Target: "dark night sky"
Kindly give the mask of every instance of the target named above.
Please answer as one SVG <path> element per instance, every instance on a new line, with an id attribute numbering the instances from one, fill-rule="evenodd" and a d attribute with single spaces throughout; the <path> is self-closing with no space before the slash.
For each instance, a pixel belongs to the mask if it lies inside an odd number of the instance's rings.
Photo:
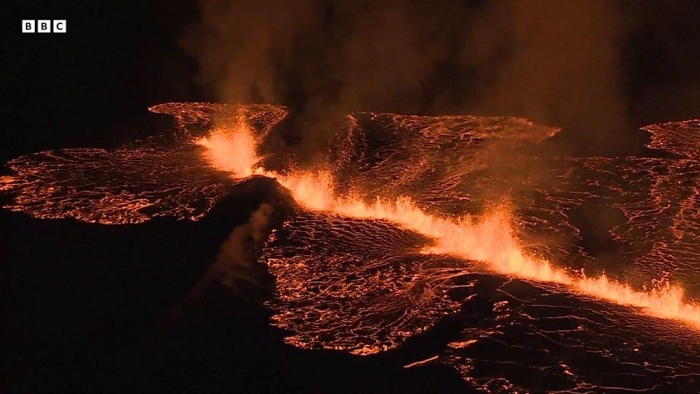
<path id="1" fill-rule="evenodd" d="M 42 4 L 31 2 L 16 2 L 14 12 L 4 13 L 6 19 L 1 70 L 2 80 L 2 129 L 3 158 L 7 159 L 10 152 L 14 155 L 54 147 L 101 145 L 128 141 L 152 132 L 149 128 L 147 107 L 164 101 L 195 100 L 203 99 L 194 82 L 196 65 L 179 50 L 177 43 L 179 28 L 196 14 L 193 4 L 178 8 L 144 2 L 46 2 Z M 22 34 L 19 28 L 20 19 L 67 19 L 68 34 Z"/>
<path id="2" fill-rule="evenodd" d="M 186 28 L 199 21 L 196 1 L 8 1 L 0 5 L 3 33 L 0 43 L 0 161 L 46 149 L 83 146 L 110 147 L 167 130 L 171 120 L 150 114 L 146 108 L 162 102 L 216 100 L 216 93 L 198 82 L 198 62 L 183 50 L 180 41 Z M 27 304 L 0 303 L 0 314 L 12 318 L 0 320 L 0 338 L 14 347 L 0 361 L 0 369 L 11 365 L 15 380 L 10 379 L 9 388 L 48 390 L 101 390 L 100 374 L 69 380 L 99 352 L 116 351 L 119 346 L 141 336 L 135 333 L 153 323 L 193 283 L 213 256 L 208 255 L 192 263 L 202 247 L 210 247 L 212 255 L 232 227 L 229 223 L 245 221 L 256 204 L 238 201 L 233 204 L 244 213 L 239 215 L 216 217 L 198 227 L 192 224 L 150 223 L 141 227 L 108 228 L 60 221 L 35 221 L 18 214 L 2 213 L 0 230 L 6 234 L 0 244 L 0 284 L 6 301 L 15 296 Z M 461 379 L 449 369 L 439 367 L 405 371 L 400 366 L 424 356 L 407 350 L 360 360 L 343 354 L 309 353 L 281 345 L 279 334 L 268 327 L 264 311 L 214 289 L 210 296 L 217 301 L 208 303 L 163 343 L 176 344 L 165 350 L 143 350 L 149 355 L 134 366 L 131 362 L 140 358 L 138 349 L 114 365 L 150 371 L 136 382 L 150 382 L 152 388 L 172 387 L 253 390 L 335 390 L 420 390 L 428 387 L 442 391 L 461 388 Z M 700 117 L 700 1 L 619 1 L 620 8 L 633 22 L 621 48 L 622 95 L 626 98 L 629 128 L 620 135 L 632 135 L 636 127 L 651 123 Z M 469 85 L 472 77 L 445 64 L 439 70 L 441 79 L 431 91 L 436 96 L 444 95 L 469 110 L 470 97 L 455 97 L 456 88 Z M 68 34 L 21 34 L 21 19 L 67 19 Z M 302 86 L 278 97 L 279 103 L 302 109 L 309 101 Z M 566 140 L 582 140 L 588 133 L 572 124 L 563 124 Z M 233 336 L 223 328 L 234 327 L 244 340 L 219 343 L 210 338 Z M 118 329 L 103 320 L 104 314 L 131 319 Z M 368 110 L 412 111 L 415 106 L 398 103 Z M 206 352 L 229 347 L 224 366 Z M 149 243 L 181 246 L 164 254 Z M 490 2 L 468 1 L 466 6 L 478 10 Z M 101 312 L 110 305 L 124 308 L 127 312 Z M 119 289 L 119 283 L 134 284 L 139 291 Z M 65 350 L 84 340 L 77 355 Z M 306 59 L 299 55 L 290 61 L 301 68 Z M 46 331 L 30 330 L 35 318 Z M 167 361 L 171 364 L 159 369 L 147 364 Z M 252 322 L 248 328 L 231 323 L 243 320 Z M 354 381 L 353 375 L 368 380 L 367 386 Z M 48 288 L 63 294 L 59 297 L 41 291 Z M 193 359 L 202 364 L 199 370 L 187 364 Z M 285 78 L 293 80 L 295 67 L 290 67 Z M 434 337 L 421 338 L 429 349 Z M 437 330 L 451 332 L 449 321 Z M 94 293 L 81 290 L 81 286 L 94 286 Z M 163 276 L 143 267 L 152 264 Z M 199 342 L 188 342 L 189 335 L 203 339 Z M 73 305 L 78 301 L 87 303 L 85 309 Z M 426 113 L 440 112 L 426 106 Z M 250 383 L 251 375 L 262 384 Z M 493 107 L 481 113 L 493 114 Z M 58 367 L 50 356 L 62 362 Z M 0 388 L 9 381 L 0 379 Z M 596 153 L 594 147 L 582 151 Z M 517 112 L 506 115 L 528 116 Z"/>

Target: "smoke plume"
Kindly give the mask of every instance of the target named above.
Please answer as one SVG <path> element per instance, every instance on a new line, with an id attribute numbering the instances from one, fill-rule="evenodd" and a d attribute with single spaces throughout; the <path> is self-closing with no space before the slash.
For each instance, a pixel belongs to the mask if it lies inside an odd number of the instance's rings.
<path id="1" fill-rule="evenodd" d="M 246 294 L 251 292 L 242 292 L 239 290 L 252 288 L 259 290 L 263 287 L 261 277 L 262 277 L 261 268 L 257 263 L 257 258 L 269 233 L 269 226 L 270 216 L 273 212 L 273 207 L 268 203 L 263 203 L 251 215 L 249 222 L 235 228 L 228 238 L 222 245 L 218 256 L 213 266 L 219 275 L 219 280 L 234 291 Z"/>
<path id="2" fill-rule="evenodd" d="M 621 65 L 621 50 L 629 31 L 629 22 L 615 2 L 603 0 L 578 1 L 403 1 L 393 0 L 381 2 L 360 1 L 303 0 L 295 2 L 199 0 L 200 20 L 182 38 L 183 47 L 199 61 L 201 82 L 210 88 L 216 99 L 226 102 L 263 102 L 289 105 L 298 116 L 294 122 L 303 146 L 312 151 L 324 145 L 345 114 L 355 111 L 389 112 L 423 114 L 466 113 L 480 115 L 508 115 L 525 117 L 540 123 L 563 127 L 577 151 L 582 146 L 613 146 L 627 142 L 619 134 L 628 129 L 625 77 Z"/>
<path id="3" fill-rule="evenodd" d="M 566 131 L 576 131 L 579 138 L 585 135 L 590 144 L 609 146 L 625 141 L 620 135 L 627 130 L 627 105 L 623 91 L 624 83 L 621 66 L 621 49 L 627 29 L 627 22 L 613 1 L 511 1 L 491 2 L 476 17 L 470 33 L 470 44 L 463 48 L 464 62 L 472 65 L 478 70 L 479 98 L 475 104 L 476 111 L 497 114 L 517 114 L 539 122 L 561 127 Z"/>
<path id="4" fill-rule="evenodd" d="M 172 309 L 166 317 L 165 322 L 172 322 L 182 317 L 189 310 L 195 307 L 209 288 L 216 283 L 222 284 L 238 295 L 244 294 L 250 297 L 258 297 L 262 299 L 268 296 L 267 281 L 263 267 L 256 263 L 270 229 L 270 219 L 274 212 L 273 206 L 269 203 L 262 203 L 251 215 L 248 222 L 236 226 L 222 245 L 214 262 L 200 278 L 183 300 Z"/>

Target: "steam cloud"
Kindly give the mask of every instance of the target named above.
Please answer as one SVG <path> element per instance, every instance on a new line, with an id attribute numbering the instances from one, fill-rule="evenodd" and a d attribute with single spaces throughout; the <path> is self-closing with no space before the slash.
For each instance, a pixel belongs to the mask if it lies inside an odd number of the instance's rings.
<path id="1" fill-rule="evenodd" d="M 423 114 L 468 113 L 480 115 L 513 115 L 583 133 L 591 146 L 614 146 L 627 142 L 619 135 L 628 129 L 625 77 L 621 65 L 621 47 L 630 32 L 630 22 L 616 2 L 603 0 L 581 1 L 432 1 L 338 2 L 327 0 L 302 0 L 296 2 L 199 0 L 201 20 L 182 37 L 183 47 L 199 60 L 201 80 L 224 102 L 268 102 L 288 105 L 299 114 L 297 125 L 309 153 L 323 146 L 344 115 L 355 110 Z M 580 147 L 585 142 L 575 141 L 573 145 Z"/>

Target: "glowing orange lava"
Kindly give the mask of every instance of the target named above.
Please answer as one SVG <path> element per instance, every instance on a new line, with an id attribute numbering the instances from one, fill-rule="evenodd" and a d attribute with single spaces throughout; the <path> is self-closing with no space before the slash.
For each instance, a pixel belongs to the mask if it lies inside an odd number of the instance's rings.
<path id="1" fill-rule="evenodd" d="M 230 172 L 238 177 L 245 177 L 250 176 L 261 170 L 258 164 L 262 158 L 258 156 L 257 151 L 258 144 L 253 134 L 253 132 L 243 120 L 239 120 L 234 126 L 229 128 L 223 127 L 214 128 L 208 137 L 204 137 L 196 141 L 197 144 L 206 148 L 205 153 L 205 157 L 212 166 L 222 171 Z"/>
<path id="2" fill-rule="evenodd" d="M 14 177 L 8 176 L 0 176 L 0 191 L 6 190 L 10 190 L 15 182 L 16 181 Z"/>
<path id="3" fill-rule="evenodd" d="M 503 206 L 477 220 L 467 216 L 458 219 L 444 218 L 429 214 L 420 208 L 408 197 L 398 197 L 395 201 L 377 198 L 370 205 L 358 196 L 339 196 L 334 193 L 333 180 L 329 172 L 294 171 L 286 175 L 269 172 L 258 165 L 260 160 L 256 152 L 256 141 L 250 129 L 241 123 L 230 129 L 216 128 L 209 137 L 197 142 L 207 149 L 205 157 L 214 168 L 229 172 L 237 178 L 258 174 L 276 178 L 280 184 L 287 188 L 298 203 L 309 210 L 322 211 L 353 218 L 364 219 L 385 220 L 433 239 L 436 243 L 422 252 L 449 255 L 485 263 L 493 271 L 530 280 L 565 285 L 579 293 L 622 305 L 640 308 L 643 313 L 651 316 L 681 321 L 700 329 L 700 305 L 696 302 L 687 300 L 681 287 L 667 283 L 662 283 L 647 291 L 635 290 L 629 285 L 604 276 L 590 277 L 583 275 L 573 275 L 543 259 L 526 254 L 513 232 L 510 210 Z"/>

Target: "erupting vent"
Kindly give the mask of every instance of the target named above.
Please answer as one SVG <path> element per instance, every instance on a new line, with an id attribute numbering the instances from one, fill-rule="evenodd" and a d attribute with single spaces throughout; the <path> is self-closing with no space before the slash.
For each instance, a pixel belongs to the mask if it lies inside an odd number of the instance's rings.
<path id="1" fill-rule="evenodd" d="M 259 260 L 276 278 L 276 297 L 267 304 L 275 311 L 274 324 L 293 332 L 286 341 L 298 347 L 340 349 L 364 356 L 400 346 L 406 339 L 429 329 L 446 315 L 456 315 L 463 324 L 462 335 L 431 360 L 451 365 L 476 387 L 507 392 L 518 389 L 587 391 L 593 389 L 649 389 L 659 385 L 680 387 L 699 370 L 700 306 L 695 301 L 700 278 L 695 272 L 700 264 L 700 124 L 696 121 L 647 126 L 653 137 L 650 146 L 683 156 L 675 159 L 637 158 L 543 159 L 524 152 L 559 131 L 521 119 L 462 116 L 425 117 L 366 113 L 352 114 L 333 140 L 327 166 L 320 172 L 289 167 L 280 172 L 265 168 L 259 148 L 270 130 L 287 114 L 284 108 L 271 106 L 235 106 L 172 103 L 156 106 L 150 110 L 175 116 L 181 129 L 175 137 L 144 140 L 115 150 L 73 149 L 23 156 L 8 163 L 15 175 L 0 178 L 0 189 L 16 193 L 6 208 L 45 218 L 70 217 L 107 224 L 133 223 L 164 215 L 193 220 L 202 217 L 229 188 L 253 175 L 274 178 L 288 190 L 300 208 L 269 236 Z M 606 365 L 607 375 L 589 371 L 588 364 Z M 592 247 L 599 242 L 614 246 L 604 249 Z"/>

